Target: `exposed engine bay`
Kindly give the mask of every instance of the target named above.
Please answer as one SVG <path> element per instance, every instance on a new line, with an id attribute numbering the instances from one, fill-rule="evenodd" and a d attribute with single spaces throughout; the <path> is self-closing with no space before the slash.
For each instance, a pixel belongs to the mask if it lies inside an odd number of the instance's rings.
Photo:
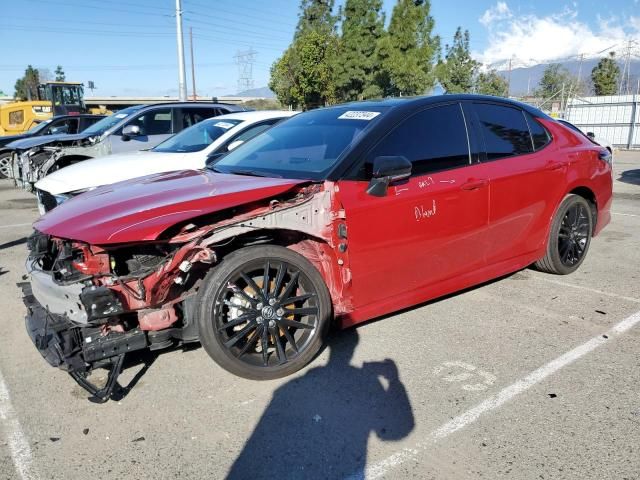
<path id="1" fill-rule="evenodd" d="M 100 141 L 99 135 L 85 138 L 69 140 L 59 140 L 55 142 L 41 145 L 25 150 L 15 150 L 12 155 L 12 162 L 13 176 L 17 186 L 31 192 L 35 183 L 42 178 L 60 168 L 85 159 L 108 154 L 107 145 Z"/>

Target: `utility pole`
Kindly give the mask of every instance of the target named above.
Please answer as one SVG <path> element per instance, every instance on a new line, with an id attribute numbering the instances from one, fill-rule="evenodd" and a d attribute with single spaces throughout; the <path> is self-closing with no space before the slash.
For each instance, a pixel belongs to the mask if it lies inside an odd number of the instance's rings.
<path id="1" fill-rule="evenodd" d="M 191 26 L 189 31 L 190 37 L 190 49 L 191 63 L 192 85 L 192 100 L 195 101 L 197 100 L 196 85 L 195 74 L 195 70 L 194 57 L 192 28 Z"/>
<path id="2" fill-rule="evenodd" d="M 178 58 L 179 80 L 179 101 L 187 101 L 186 77 L 185 68 L 182 22 L 182 13 L 181 0 L 176 0 L 176 26 L 177 42 Z"/>

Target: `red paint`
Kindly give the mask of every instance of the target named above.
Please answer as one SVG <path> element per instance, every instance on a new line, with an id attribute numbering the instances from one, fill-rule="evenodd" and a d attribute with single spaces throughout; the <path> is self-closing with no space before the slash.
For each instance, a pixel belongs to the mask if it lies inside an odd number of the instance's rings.
<path id="1" fill-rule="evenodd" d="M 82 241 L 95 245 L 103 245 L 154 240 L 166 229 L 176 224 L 198 216 L 213 213 L 282 194 L 303 181 L 286 179 L 266 178 L 220 174 L 205 170 L 201 171 L 188 170 L 147 176 L 99 188 L 73 198 L 44 216 L 34 224 L 34 228 L 53 236 Z"/>
<path id="2" fill-rule="evenodd" d="M 554 140 L 544 149 L 536 153 L 478 164 L 468 167 L 411 178 L 408 182 L 390 187 L 386 198 L 366 195 L 367 181 L 339 181 L 339 198 L 345 211 L 349 234 L 348 251 L 354 310 L 343 317 L 343 327 L 454 292 L 526 267 L 544 255 L 551 219 L 564 196 L 577 188 L 585 188 L 594 194 L 598 210 L 595 232 L 599 233 L 609 221 L 612 192 L 612 167 L 598 158 L 599 147 L 554 121 L 545 123 Z"/>
<path id="3" fill-rule="evenodd" d="M 107 187 L 79 196 L 46 215 L 34 226 L 45 233 L 99 245 L 156 240 L 166 229 L 199 216 L 241 206 L 236 213 L 221 216 L 200 228 L 177 230 L 169 241 L 180 246 L 169 261 L 142 281 L 146 297 L 142 298 L 137 280 L 111 285 L 128 311 L 173 305 L 184 294 L 177 286 L 182 261 L 215 263 L 217 257 L 215 244 L 208 247 L 198 244 L 206 234 L 223 226 L 265 215 L 286 205 L 270 206 L 271 199 L 288 192 L 289 206 L 323 192 L 331 192 L 331 205 L 321 215 L 317 234 L 288 246 L 308 258 L 322 274 L 329 288 L 336 313 L 347 326 L 445 295 L 526 267 L 544 255 L 551 220 L 564 196 L 578 189 L 594 199 L 597 207 L 596 234 L 609 222 L 612 197 L 612 174 L 610 165 L 599 158 L 601 148 L 556 122 L 544 121 L 554 140 L 539 152 L 411 178 L 405 182 L 390 186 L 385 197 L 367 195 L 368 181 L 342 180 L 295 191 L 307 193 L 292 200 L 291 188 L 306 182 L 187 171 L 151 176 Z M 149 330 L 160 328 L 176 318 L 162 313 L 140 315 L 141 328 Z M 99 270 L 102 262 L 85 256 L 85 263 Z M 340 224 L 346 225 L 346 239 L 337 234 Z"/>

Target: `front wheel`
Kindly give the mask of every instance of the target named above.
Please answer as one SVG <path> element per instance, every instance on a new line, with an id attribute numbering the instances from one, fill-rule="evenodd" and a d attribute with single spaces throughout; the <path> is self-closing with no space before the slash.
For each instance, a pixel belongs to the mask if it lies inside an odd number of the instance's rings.
<path id="1" fill-rule="evenodd" d="M 584 260 L 590 244 L 593 228 L 593 221 L 591 208 L 588 202 L 582 197 L 571 193 L 563 199 L 553 219 L 549 235 L 546 255 L 535 263 L 536 268 L 544 272 L 565 275 L 574 272 Z"/>
<path id="2" fill-rule="evenodd" d="M 304 257 L 284 247 L 269 245 L 262 245 L 243 248 L 230 254 L 208 274 L 199 293 L 198 322 L 201 342 L 207 352 L 221 367 L 234 374 L 248 379 L 263 380 L 279 378 L 292 374 L 306 365 L 315 356 L 322 346 L 330 321 L 332 306 L 329 293 L 322 277 L 315 267 Z"/>
<path id="3" fill-rule="evenodd" d="M 11 152 L 5 152 L 0 154 L 0 179 L 5 178 L 11 178 Z"/>

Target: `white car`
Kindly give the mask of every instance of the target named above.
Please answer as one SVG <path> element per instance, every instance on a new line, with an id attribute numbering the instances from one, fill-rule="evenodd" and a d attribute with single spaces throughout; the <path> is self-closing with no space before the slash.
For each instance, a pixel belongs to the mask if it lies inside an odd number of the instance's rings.
<path id="1" fill-rule="evenodd" d="M 299 113 L 294 111 L 254 111 L 226 114 L 202 121 L 169 138 L 152 149 L 135 152 L 116 154 L 83 161 L 58 170 L 38 181 L 35 185 L 40 213 L 44 214 L 74 196 L 101 186 L 152 174 L 187 169 L 201 169 L 229 151 L 261 133 L 280 121 Z"/>
<path id="2" fill-rule="evenodd" d="M 558 119 L 559 122 L 575 131 L 579 132 L 583 135 L 585 135 L 594 142 L 607 149 L 610 153 L 613 159 L 614 150 L 613 145 L 607 140 L 601 137 L 597 137 L 593 132 L 584 132 L 579 128 L 573 124 L 566 120 L 562 119 Z"/>

